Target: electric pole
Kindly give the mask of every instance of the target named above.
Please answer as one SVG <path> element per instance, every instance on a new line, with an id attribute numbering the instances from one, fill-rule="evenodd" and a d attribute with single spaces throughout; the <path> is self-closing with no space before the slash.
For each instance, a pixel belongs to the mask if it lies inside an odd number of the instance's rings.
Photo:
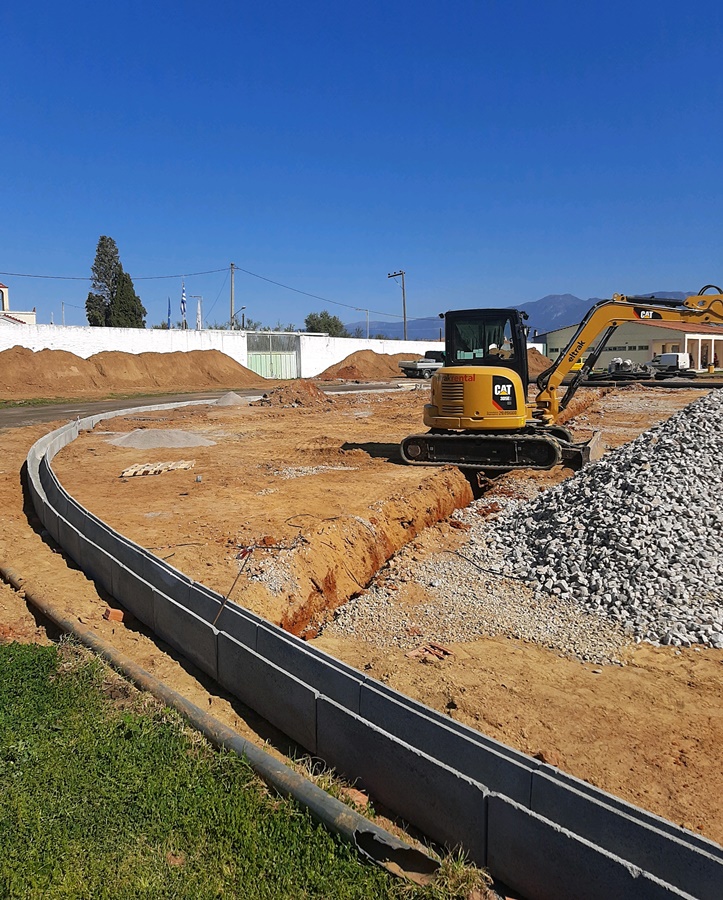
<path id="1" fill-rule="evenodd" d="M 235 264 L 232 262 L 230 266 L 230 328 L 233 329 L 235 320 L 234 319 L 234 278 Z"/>
<path id="2" fill-rule="evenodd" d="M 401 276 L 401 283 L 403 307 L 403 337 L 406 342 L 407 338 L 407 328 L 406 305 L 405 276 L 405 270 L 401 270 L 397 272 L 388 274 L 387 278 L 395 278 Z"/>

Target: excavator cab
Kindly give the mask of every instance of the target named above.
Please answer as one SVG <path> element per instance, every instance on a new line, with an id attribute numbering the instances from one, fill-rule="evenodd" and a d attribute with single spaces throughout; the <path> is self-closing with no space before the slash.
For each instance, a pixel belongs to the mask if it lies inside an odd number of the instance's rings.
<path id="1" fill-rule="evenodd" d="M 526 314 L 515 309 L 477 309 L 471 310 L 451 311 L 445 314 L 446 330 L 446 347 L 445 358 L 448 366 L 482 365 L 487 366 L 493 365 L 511 369 L 517 372 L 526 388 L 528 379 L 525 330 L 522 321 Z"/>

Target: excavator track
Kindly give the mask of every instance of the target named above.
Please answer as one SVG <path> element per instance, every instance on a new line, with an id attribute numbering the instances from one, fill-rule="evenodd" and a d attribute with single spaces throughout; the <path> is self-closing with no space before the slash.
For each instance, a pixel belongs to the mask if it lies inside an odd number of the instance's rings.
<path id="1" fill-rule="evenodd" d="M 541 433 L 525 434 L 483 435 L 475 433 L 443 433 L 431 431 L 426 433 L 407 436 L 401 443 L 401 455 L 405 462 L 412 465 L 429 466 L 453 465 L 462 468 L 493 472 L 520 469 L 548 470 L 560 464 L 579 469 L 591 459 L 591 443 L 573 443 L 556 436 Z"/>

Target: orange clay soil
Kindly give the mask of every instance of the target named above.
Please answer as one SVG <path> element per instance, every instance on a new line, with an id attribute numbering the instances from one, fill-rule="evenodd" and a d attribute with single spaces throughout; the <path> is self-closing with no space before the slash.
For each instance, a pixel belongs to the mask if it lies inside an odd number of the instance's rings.
<path id="1" fill-rule="evenodd" d="M 35 352 L 18 346 L 0 352 L 0 371 L 2 375 L 0 386 L 0 399 L 99 397 L 111 394 L 142 391 L 159 392 L 199 391 L 228 388 L 259 387 L 268 384 L 266 380 L 217 350 L 164 353 L 148 353 L 102 352 L 85 359 L 62 350 L 43 350 Z"/>
<path id="2" fill-rule="evenodd" d="M 56 457 L 54 467 L 65 487 L 94 513 L 190 575 L 226 594 L 238 572 L 240 547 L 257 545 L 230 598 L 295 631 L 313 638 L 315 624 L 368 581 L 390 553 L 410 540 L 417 556 L 459 545 L 463 535 L 443 518 L 471 496 L 468 482 L 454 467 L 437 470 L 400 466 L 396 443 L 418 427 L 427 388 L 412 391 L 346 396 L 312 406 L 204 407 L 140 418 L 112 420 L 100 428 L 122 432 L 138 429 L 182 429 L 217 441 L 212 447 L 148 448 L 154 437 L 146 433 L 145 449 L 112 446 L 100 431 L 86 434 Z M 508 744 L 541 757 L 575 775 L 717 841 L 723 840 L 723 719 L 719 697 L 723 655 L 719 651 L 638 646 L 630 650 L 624 666 L 592 666 L 516 639 L 495 637 L 452 645 L 453 656 L 429 663 L 350 639 L 321 635 L 315 643 L 384 682 Z M 0 556 L 55 602 L 170 684 L 246 734 L 269 736 L 268 727 L 178 662 L 140 629 L 106 621 L 101 616 L 108 602 L 84 576 L 29 527 L 18 474 L 29 445 L 47 426 L 0 432 Z M 592 405 L 580 404 L 570 425 L 580 438 L 600 427 L 607 447 L 619 445 L 698 397 L 701 392 L 635 389 L 580 392 Z M 0 590 L 0 618 L 7 636 L 33 641 L 43 636 L 16 593 Z M 194 468 L 152 476 L 120 478 L 129 464 L 193 458 Z M 540 491 L 570 474 L 560 471 L 509 476 L 508 491 L 532 480 Z"/>

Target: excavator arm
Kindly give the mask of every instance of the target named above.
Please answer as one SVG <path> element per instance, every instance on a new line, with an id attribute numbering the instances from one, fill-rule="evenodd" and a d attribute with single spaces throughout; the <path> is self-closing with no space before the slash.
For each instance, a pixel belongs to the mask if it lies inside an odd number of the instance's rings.
<path id="1" fill-rule="evenodd" d="M 723 323 L 723 290 L 713 285 L 706 285 L 697 295 L 691 296 L 682 301 L 635 297 L 616 294 L 609 300 L 603 300 L 589 310 L 565 349 L 560 354 L 554 364 L 540 375 L 537 380 L 539 392 L 534 402 L 533 416 L 546 424 L 554 424 L 560 412 L 568 404 L 579 384 L 594 363 L 588 362 L 575 376 L 564 397 L 558 398 L 557 389 L 579 359 L 589 352 L 602 332 L 606 333 L 594 349 L 595 360 L 618 326 L 626 322 L 638 322 L 653 325 L 669 322 L 690 324 Z M 711 288 L 716 290 L 715 294 L 704 293 Z"/>

